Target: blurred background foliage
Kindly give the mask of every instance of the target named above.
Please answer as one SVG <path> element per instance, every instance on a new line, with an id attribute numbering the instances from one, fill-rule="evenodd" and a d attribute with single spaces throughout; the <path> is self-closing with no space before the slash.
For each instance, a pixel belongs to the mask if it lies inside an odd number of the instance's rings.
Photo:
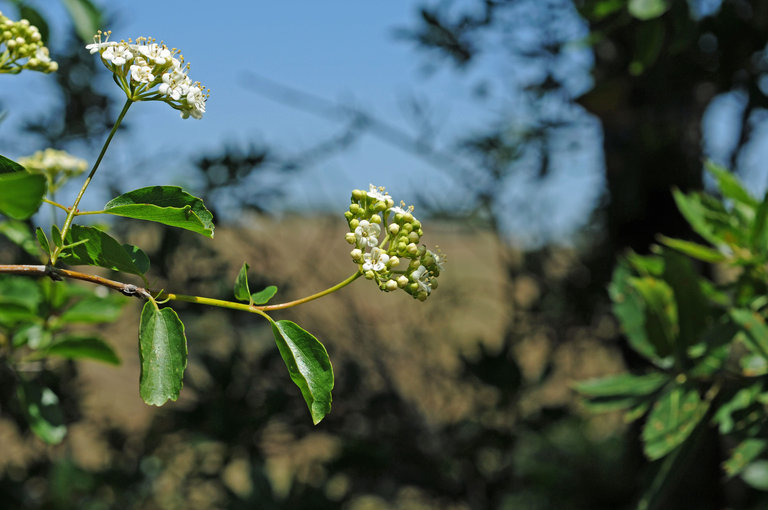
<path id="1" fill-rule="evenodd" d="M 138 310 L 130 305 L 118 323 L 102 328 L 124 360 L 120 368 L 68 362 L 32 368 L 55 381 L 71 428 L 67 439 L 57 447 L 44 447 L 15 417 L 13 382 L 0 364 L 0 500 L 6 508 L 153 509 L 266 508 L 429 509 L 601 509 L 634 508 L 660 466 L 643 458 L 638 429 L 615 415 L 595 417 L 583 411 L 570 387 L 574 381 L 624 370 L 641 371 L 647 362 L 629 349 L 611 314 L 606 288 L 617 257 L 629 248 L 644 254 L 657 234 L 695 239 L 675 208 L 670 189 L 693 190 L 704 187 L 701 158 L 708 155 L 738 170 L 761 139 L 760 122 L 764 120 L 768 6 L 757 0 L 690 1 L 638 0 L 477 0 L 422 3 L 410 25 L 398 28 L 393 44 L 410 44 L 429 67 L 455 71 L 457 80 L 487 51 L 502 55 L 511 67 L 529 70 L 512 80 L 504 71 L 476 83 L 479 108 L 496 108 L 498 120 L 479 130 L 474 127 L 448 147 L 436 148 L 427 136 L 413 137 L 366 112 L 315 103 L 312 94 L 280 89 L 284 101 L 329 118 L 341 114 L 346 128 L 303 153 L 286 157 L 269 146 L 223 147 L 195 158 L 198 190 L 213 210 L 237 211 L 252 227 L 221 227 L 213 244 L 175 230 L 116 226 L 125 239 L 150 253 L 155 285 L 213 296 L 228 296 L 233 276 L 244 259 L 264 277 L 251 286 L 277 284 L 287 299 L 308 288 L 323 288 L 348 271 L 344 243 L 323 253 L 307 252 L 303 247 L 344 237 L 341 219 L 317 214 L 270 216 L 282 192 L 279 176 L 300 172 L 316 160 L 345 150 L 364 134 L 377 136 L 443 168 L 465 191 L 461 208 L 427 195 L 416 205 L 429 211 L 428 237 L 449 255 L 449 266 L 434 297 L 423 306 L 381 296 L 364 284 L 292 312 L 327 345 L 337 373 L 333 412 L 315 429 L 286 375 L 267 328 L 248 315 L 188 307 L 178 309 L 189 331 L 190 367 L 181 401 L 160 409 L 144 407 L 136 394 L 137 366 L 133 328 Z M 566 245 L 541 236 L 524 248 L 510 242 L 510 219 L 536 226 L 541 210 L 498 193 L 524 165 L 536 168 L 531 186 L 549 186 L 562 171 L 578 173 L 581 160 L 570 157 L 585 145 L 596 146 L 605 182 L 589 222 Z M 61 108 L 27 123 L 27 131 L 45 146 L 100 142 L 116 111 L 111 99 L 90 87 L 96 64 L 78 44 L 88 20 L 95 25 L 110 12 L 73 10 L 70 41 L 53 51 L 61 69 L 56 76 Z M 712 441 L 669 485 L 655 508 L 751 508 L 750 488 L 723 480 L 718 443 Z M 591 78 L 576 82 L 563 53 L 575 44 L 592 48 Z M 708 111 L 723 98 L 736 98 L 738 119 L 707 135 Z M 510 107 L 489 93 L 491 83 L 513 83 L 523 100 Z M 24 262 L 27 255 L 10 244 L 1 244 L 2 260 Z M 564 29 L 575 15 L 589 28 L 584 34 Z M 413 115 L 429 121 L 428 114 L 414 102 Z M 12 2 L 30 18 L 30 5 Z M 733 143 L 715 143 L 719 132 Z"/>

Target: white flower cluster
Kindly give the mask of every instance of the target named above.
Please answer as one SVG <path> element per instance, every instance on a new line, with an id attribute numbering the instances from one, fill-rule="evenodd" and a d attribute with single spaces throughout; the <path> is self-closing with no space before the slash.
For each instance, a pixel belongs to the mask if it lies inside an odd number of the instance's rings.
<path id="1" fill-rule="evenodd" d="M 443 255 L 429 250 L 424 246 L 418 244 L 423 233 L 421 224 L 412 214 L 413 206 L 406 208 L 404 202 L 399 206 L 394 206 L 394 201 L 383 187 L 377 187 L 371 184 L 368 190 L 353 190 L 349 210 L 344 213 L 351 231 L 345 235 L 346 241 L 356 247 L 350 253 L 352 258 L 367 279 L 376 281 L 382 291 L 392 291 L 402 289 L 417 299 L 424 301 L 437 286 L 437 278 L 443 269 L 445 259 Z M 400 267 L 403 261 L 408 261 L 407 267 Z"/>
<path id="2" fill-rule="evenodd" d="M 6 17 L 0 12 L 0 73 L 16 74 L 25 69 L 49 73 L 58 70 L 58 64 L 50 59 L 48 48 L 43 45 L 39 29 L 25 19 L 15 22 Z"/>
<path id="3" fill-rule="evenodd" d="M 182 119 L 190 118 L 201 119 L 206 110 L 206 104 L 210 91 L 202 86 L 200 82 L 193 82 L 188 75 L 190 65 L 184 61 L 184 57 L 175 49 L 171 49 L 151 38 L 140 37 L 133 41 L 109 41 L 110 32 L 99 31 L 94 37 L 94 42 L 85 46 L 92 54 L 99 53 L 103 63 L 113 73 L 128 98 L 134 101 L 144 101 L 157 100 L 165 102 L 180 111 Z"/>
<path id="4" fill-rule="evenodd" d="M 87 162 L 64 151 L 49 148 L 42 151 L 37 151 L 33 155 L 19 159 L 18 162 L 30 172 L 44 175 L 48 179 L 49 191 L 54 191 L 58 188 L 67 180 L 83 173 L 87 167 Z"/>

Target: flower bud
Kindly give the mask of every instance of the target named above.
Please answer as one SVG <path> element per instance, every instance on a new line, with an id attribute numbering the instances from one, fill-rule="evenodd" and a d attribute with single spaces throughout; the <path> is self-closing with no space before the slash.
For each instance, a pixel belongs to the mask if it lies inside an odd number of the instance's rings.
<path id="1" fill-rule="evenodd" d="M 355 244 L 356 240 L 356 237 L 354 233 L 350 232 L 349 232 L 345 234 L 345 241 L 349 243 L 350 244 Z"/>
<path id="2" fill-rule="evenodd" d="M 387 204 L 383 201 L 377 201 L 374 206 L 374 210 L 378 212 L 379 212 L 383 211 L 387 209 Z"/>
<path id="3" fill-rule="evenodd" d="M 382 219 L 381 218 L 378 214 L 375 214 L 371 216 L 370 221 L 372 223 L 380 224 L 382 223 Z"/>
<path id="4" fill-rule="evenodd" d="M 373 280 L 375 278 L 375 274 L 373 270 L 372 270 L 365 271 L 364 276 L 364 277 L 369 280 Z"/>
<path id="5" fill-rule="evenodd" d="M 355 218 L 355 219 L 350 220 L 349 225 L 351 229 L 356 229 L 359 225 L 359 220 Z"/>
<path id="6" fill-rule="evenodd" d="M 400 226 L 394 223 L 393 223 L 389 225 L 388 230 L 392 235 L 397 235 L 400 229 Z"/>
<path id="7" fill-rule="evenodd" d="M 362 210 L 358 203 L 352 203 L 349 208 L 349 211 L 354 214 L 357 215 L 362 213 Z"/>
<path id="8" fill-rule="evenodd" d="M 418 300 L 423 302 L 424 301 L 427 299 L 428 295 L 426 292 L 422 291 L 417 294 L 416 297 Z"/>
<path id="9" fill-rule="evenodd" d="M 362 190 L 356 189 L 352 191 L 352 199 L 359 201 L 363 199 L 366 196 L 366 192 Z"/>
<path id="10" fill-rule="evenodd" d="M 417 232 L 410 232 L 408 235 L 408 240 L 412 243 L 416 243 L 419 241 L 420 237 Z"/>
<path id="11" fill-rule="evenodd" d="M 398 287 L 403 288 L 407 285 L 409 281 L 407 277 L 404 275 L 400 275 L 397 279 L 397 283 Z"/>
<path id="12" fill-rule="evenodd" d="M 389 291 L 393 291 L 397 289 L 398 287 L 398 283 L 394 280 L 391 279 L 386 282 L 386 290 Z"/>
<path id="13" fill-rule="evenodd" d="M 407 222 L 410 223 L 414 222 L 414 218 L 413 215 L 409 212 L 403 215 L 403 219 Z"/>
<path id="14" fill-rule="evenodd" d="M 402 226 L 402 231 L 406 233 L 406 234 L 410 233 L 413 229 L 412 225 L 409 223 L 407 223 Z"/>
<path id="15" fill-rule="evenodd" d="M 414 256 L 418 254 L 418 247 L 415 243 L 411 243 L 407 245 L 407 251 L 410 255 L 414 255 Z"/>
<path id="16" fill-rule="evenodd" d="M 387 264 L 387 267 L 396 267 L 400 262 L 398 257 L 396 256 L 391 256 Z"/>
<path id="17" fill-rule="evenodd" d="M 354 214 L 352 212 L 348 211 L 347 210 L 344 214 L 345 219 L 350 220 L 354 217 Z"/>

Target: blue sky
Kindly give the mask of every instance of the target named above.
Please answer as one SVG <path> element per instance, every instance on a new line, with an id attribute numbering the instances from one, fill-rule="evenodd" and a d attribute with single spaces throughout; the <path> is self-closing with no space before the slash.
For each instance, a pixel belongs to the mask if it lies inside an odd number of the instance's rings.
<path id="1" fill-rule="evenodd" d="M 402 105 L 412 96 L 425 100 L 434 117 L 437 146 L 450 144 L 456 135 L 492 122 L 511 120 L 502 117 L 515 109 L 515 96 L 507 91 L 519 76 L 537 70 L 515 65 L 493 52 L 483 55 L 471 69 L 459 72 L 439 63 L 437 72 L 427 73 L 423 70 L 434 56 L 416 51 L 412 44 L 394 38 L 394 29 L 415 24 L 419 2 L 269 2 L 261 1 L 135 1 L 109 3 L 116 20 L 111 27 L 115 39 L 150 35 L 180 49 L 191 66 L 190 76 L 212 89 L 204 120 L 181 120 L 177 113 L 162 103 L 138 103 L 128 113 L 135 132 L 119 133 L 102 170 L 123 172 L 128 189 L 150 184 L 176 184 L 195 186 L 189 179 L 189 158 L 202 152 L 213 152 L 223 144 L 245 147 L 254 142 L 270 144 L 286 155 L 300 152 L 344 127 L 263 98 L 247 88 L 247 74 L 251 72 L 340 103 L 357 106 L 408 132 L 418 132 Z M 419 192 L 448 197 L 460 195 L 462 189 L 443 172 L 420 159 L 367 135 L 347 151 L 318 163 L 291 183 L 293 205 L 344 209 L 351 189 L 373 183 L 386 186 L 395 198 L 413 202 Z M 593 148 L 564 162 L 561 176 L 532 195 L 531 176 L 523 170 L 507 191 L 510 203 L 523 202 L 547 221 L 554 234 L 567 232 L 584 221 L 601 190 L 601 157 Z M 14 77 L 0 77 L 2 99 L 11 114 L 0 126 L 0 150 L 15 158 L 20 146 L 4 146 L 2 132 L 11 129 L 27 110 L 44 109 L 49 88 L 48 77 L 31 72 Z M 497 75 L 498 102 L 480 106 L 471 99 L 470 89 L 482 73 Z M 590 51 L 581 47 L 569 56 L 577 88 L 589 87 Z M 42 0 L 33 3 L 55 20 L 64 14 L 57 2 Z M 593 146 L 601 141 L 600 126 L 588 121 Z M 579 33 L 585 29 L 576 21 L 561 29 Z M 525 227 L 514 223 L 514 207 L 508 211 L 511 231 Z M 93 202 L 97 207 L 106 198 L 93 191 Z M 107 78 L 103 85 L 121 93 Z M 0 1 L 1 10 L 11 12 L 7 2 Z M 92 153 L 77 154 L 92 160 Z"/>

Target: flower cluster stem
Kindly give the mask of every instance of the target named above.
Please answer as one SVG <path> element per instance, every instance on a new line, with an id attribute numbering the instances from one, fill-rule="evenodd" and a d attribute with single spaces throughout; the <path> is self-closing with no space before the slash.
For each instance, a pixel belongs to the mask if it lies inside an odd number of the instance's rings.
<path id="1" fill-rule="evenodd" d="M 94 176 L 103 158 L 110 143 L 133 101 L 131 99 L 127 99 L 106 140 L 90 172 L 85 181 L 72 206 L 69 210 L 61 230 L 61 236 L 64 240 L 70 228 L 78 206 L 87 188 Z M 51 256 L 51 265 L 55 263 L 62 249 L 58 245 L 54 250 Z"/>

